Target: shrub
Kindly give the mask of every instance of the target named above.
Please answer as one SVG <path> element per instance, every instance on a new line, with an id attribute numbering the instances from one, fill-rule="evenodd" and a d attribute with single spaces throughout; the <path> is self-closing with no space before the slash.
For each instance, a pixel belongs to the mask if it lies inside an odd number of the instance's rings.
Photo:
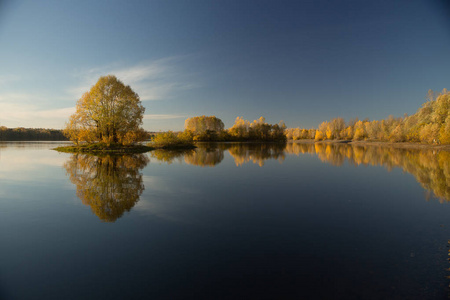
<path id="1" fill-rule="evenodd" d="M 158 148 L 168 149 L 173 148 L 193 148 L 195 147 L 192 140 L 186 135 L 181 133 L 182 134 L 176 134 L 171 131 L 167 131 L 169 132 L 160 133 L 156 135 L 153 139 L 151 143 L 148 144 L 148 146 L 152 146 Z"/>

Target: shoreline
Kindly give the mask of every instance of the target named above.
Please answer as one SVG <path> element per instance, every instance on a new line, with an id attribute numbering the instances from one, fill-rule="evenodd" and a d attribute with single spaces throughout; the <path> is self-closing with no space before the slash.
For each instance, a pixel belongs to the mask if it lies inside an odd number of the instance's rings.
<path id="1" fill-rule="evenodd" d="M 348 144 L 358 146 L 377 146 L 390 147 L 404 149 L 416 149 L 421 150 L 430 149 L 437 150 L 450 151 L 450 145 L 435 145 L 414 143 L 404 142 L 397 142 L 399 143 L 376 141 L 362 141 L 340 140 L 332 140 L 316 141 L 313 139 L 306 139 L 302 140 L 288 141 L 288 143 L 311 144 L 316 144 L 314 143 L 323 144 Z"/>

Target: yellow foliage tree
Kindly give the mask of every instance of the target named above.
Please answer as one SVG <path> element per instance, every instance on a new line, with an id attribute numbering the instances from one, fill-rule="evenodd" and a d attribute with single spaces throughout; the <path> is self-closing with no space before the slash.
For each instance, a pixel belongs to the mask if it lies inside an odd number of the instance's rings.
<path id="1" fill-rule="evenodd" d="M 324 133 L 322 131 L 318 130 L 315 133 L 315 140 L 319 141 L 324 139 L 325 137 Z"/>
<path id="2" fill-rule="evenodd" d="M 108 75 L 99 78 L 98 82 L 78 100 L 76 107 L 76 112 L 70 118 L 64 131 L 65 136 L 76 143 L 83 142 L 91 143 L 96 142 L 103 142 L 109 145 L 113 143 L 124 144 L 132 144 L 141 141 L 145 139 L 145 133 L 141 126 L 145 109 L 142 105 L 138 94 L 133 91 L 130 86 L 126 86 L 114 76 Z"/>
<path id="3" fill-rule="evenodd" d="M 362 121 L 358 121 L 355 125 L 355 129 L 354 138 L 356 140 L 362 140 L 366 138 L 367 136 L 367 134 L 364 123 Z"/>

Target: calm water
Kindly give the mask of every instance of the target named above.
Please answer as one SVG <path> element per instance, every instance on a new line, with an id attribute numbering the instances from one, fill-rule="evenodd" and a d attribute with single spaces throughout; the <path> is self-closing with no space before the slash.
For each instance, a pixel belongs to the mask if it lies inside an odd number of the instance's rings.
<path id="1" fill-rule="evenodd" d="M 59 153 L 49 150 L 58 145 L 47 143 L 2 143 L 0 150 L 0 299 L 447 299 L 449 295 L 449 280 L 450 198 L 450 152 L 393 149 L 389 148 L 289 144 L 285 146 L 253 144 L 202 144 L 196 151 L 178 152 L 155 151 L 147 154 L 124 157 L 100 157 Z"/>

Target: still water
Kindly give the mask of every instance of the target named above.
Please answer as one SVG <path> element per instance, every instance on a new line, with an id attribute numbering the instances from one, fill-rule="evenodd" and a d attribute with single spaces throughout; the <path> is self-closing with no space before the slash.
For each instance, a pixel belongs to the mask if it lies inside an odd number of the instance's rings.
<path id="1" fill-rule="evenodd" d="M 405 150 L 371 146 L 295 144 L 200 144 L 198 149 L 182 152 L 154 151 L 143 155 L 103 157 L 59 153 L 51 150 L 58 143 L 0 143 L 0 299 L 447 299 L 449 295 L 450 185 L 450 152 L 434 150 Z"/>

